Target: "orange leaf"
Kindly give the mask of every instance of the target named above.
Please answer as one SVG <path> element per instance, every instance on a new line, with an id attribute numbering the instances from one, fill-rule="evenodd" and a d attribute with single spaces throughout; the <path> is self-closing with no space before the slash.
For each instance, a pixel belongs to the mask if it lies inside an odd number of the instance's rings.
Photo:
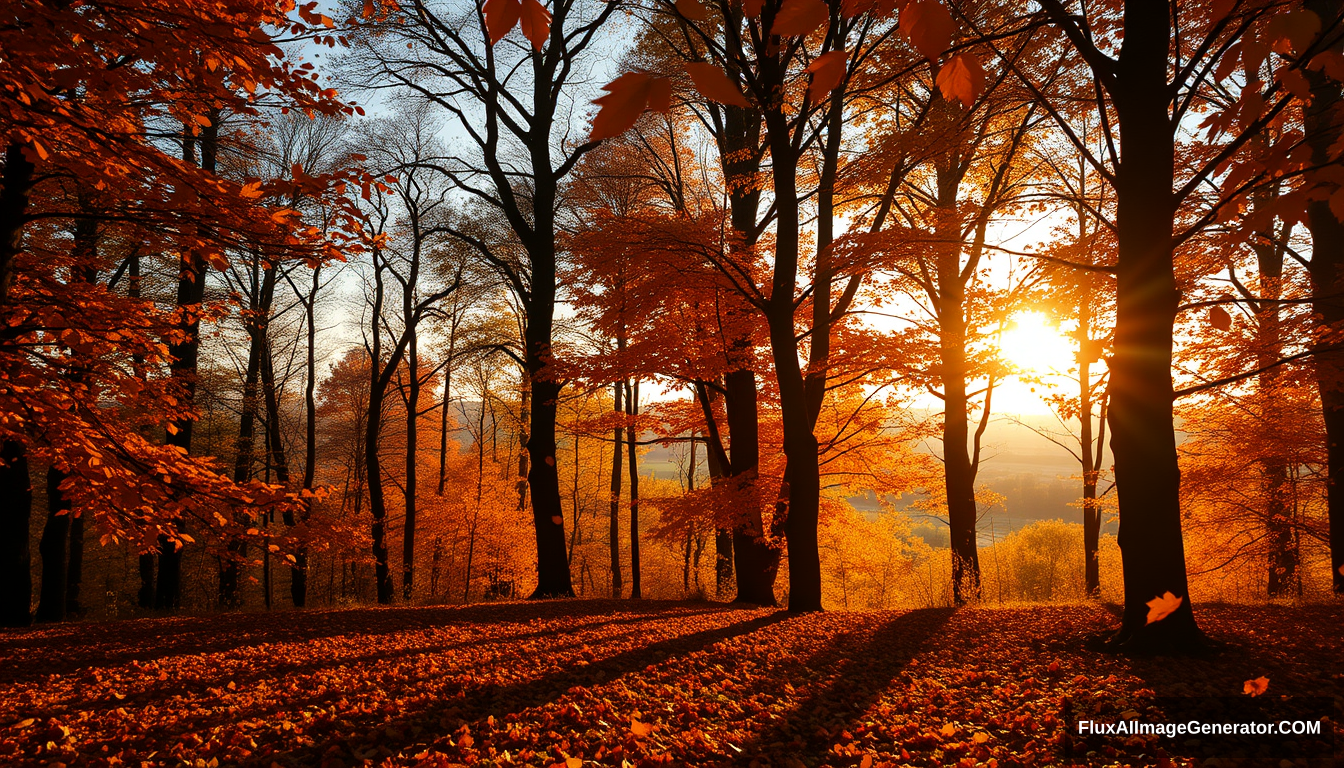
<path id="1" fill-rule="evenodd" d="M 702 4 L 697 0 L 676 0 L 675 7 L 680 15 L 691 21 L 702 22 L 708 19 L 708 13 Z"/>
<path id="2" fill-rule="evenodd" d="M 525 37 L 532 42 L 534 50 L 541 51 L 548 37 L 551 18 L 551 13 L 537 0 L 521 0 L 520 25 Z"/>
<path id="3" fill-rule="evenodd" d="M 1165 618 L 1177 610 L 1183 602 L 1183 598 L 1176 596 L 1168 590 L 1162 596 L 1154 598 L 1146 603 L 1149 608 L 1146 624 L 1152 624 Z"/>
<path id="4" fill-rule="evenodd" d="M 654 78 L 646 73 L 631 72 L 625 74 L 603 87 L 607 94 L 593 101 L 602 108 L 594 118 L 589 141 L 595 141 L 617 136 L 632 127 L 649 104 Z"/>
<path id="5" fill-rule="evenodd" d="M 835 50 L 822 55 L 809 64 L 805 71 L 812 73 L 812 80 L 808 89 L 808 95 L 814 101 L 819 101 L 830 93 L 839 85 L 845 74 L 847 59 L 847 52 L 843 50 Z"/>
<path id="6" fill-rule="evenodd" d="M 556 515 L 551 517 L 551 522 L 556 525 L 563 525 L 563 516 Z"/>
<path id="7" fill-rule="evenodd" d="M 521 3 L 517 0 L 486 0 L 482 9 L 485 19 L 491 45 L 495 44 L 507 34 L 519 21 L 521 12 Z"/>
<path id="8" fill-rule="evenodd" d="M 743 0 L 743 10 L 745 18 L 755 18 L 759 16 L 763 7 L 764 0 Z"/>
<path id="9" fill-rule="evenodd" d="M 820 0 L 784 0 L 774 20 L 770 34 L 782 36 L 799 36 L 808 34 L 827 22 L 829 15 L 829 10 L 826 4 Z"/>
<path id="10" fill-rule="evenodd" d="M 947 8 L 938 0 L 919 0 L 909 3 L 901 10 L 898 21 L 901 31 L 926 58 L 934 60 L 950 47 L 952 36 L 955 30 L 955 25 Z"/>
<path id="11" fill-rule="evenodd" d="M 374 0 L 364 0 L 363 3 L 362 16 L 367 19 L 373 16 L 375 12 Z"/>
<path id="12" fill-rule="evenodd" d="M 1245 681 L 1243 691 L 1244 693 L 1253 697 L 1258 696 L 1266 692 L 1269 682 L 1267 677 L 1262 676 L 1257 678 Z"/>
<path id="13" fill-rule="evenodd" d="M 1221 331 L 1226 331 L 1230 330 L 1231 324 L 1231 315 L 1220 306 L 1212 306 L 1209 311 L 1209 321 L 1212 326 Z"/>
<path id="14" fill-rule="evenodd" d="M 724 71 L 712 63 L 702 62 L 692 62 L 685 65 L 686 70 L 698 91 L 707 99 L 723 104 L 745 108 L 749 107 L 748 101 L 728 77 Z"/>
<path id="15" fill-rule="evenodd" d="M 964 106 L 969 108 L 984 88 L 985 75 L 978 59 L 971 54 L 961 53 L 953 56 L 940 68 L 936 80 L 938 86 L 944 97 L 950 101 L 954 99 L 961 101 Z"/>
<path id="16" fill-rule="evenodd" d="M 636 719 L 632 718 L 630 730 L 637 737 L 647 737 L 653 732 L 654 726 L 651 724 L 643 723 Z"/>

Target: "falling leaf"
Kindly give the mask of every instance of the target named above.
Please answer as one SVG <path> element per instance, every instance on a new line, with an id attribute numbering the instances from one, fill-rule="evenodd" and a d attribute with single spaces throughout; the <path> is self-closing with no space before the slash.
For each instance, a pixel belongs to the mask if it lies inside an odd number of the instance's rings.
<path id="1" fill-rule="evenodd" d="M 501 39 L 519 22 L 521 14 L 521 4 L 519 0 L 486 0 L 482 8 L 491 45 L 495 44 Z"/>
<path id="2" fill-rule="evenodd" d="M 955 25 L 947 8 L 938 0 L 916 0 L 905 5 L 900 12 L 898 21 L 900 29 L 922 55 L 931 60 L 935 60 L 950 47 Z"/>
<path id="3" fill-rule="evenodd" d="M 842 49 L 823 54 L 808 65 L 806 71 L 812 74 L 812 80 L 808 89 L 808 95 L 814 101 L 819 101 L 832 92 L 841 82 L 845 74 L 848 53 Z"/>
<path id="4" fill-rule="evenodd" d="M 548 37 L 552 14 L 537 0 L 521 0 L 520 27 L 525 37 L 532 43 L 534 50 L 541 51 Z"/>
<path id="5" fill-rule="evenodd" d="M 1243 689 L 1244 693 L 1253 697 L 1258 696 L 1265 693 L 1268 687 L 1269 681 L 1267 677 L 1262 676 L 1249 680 L 1245 681 Z"/>
<path id="6" fill-rule="evenodd" d="M 1212 306 L 1209 311 L 1209 320 L 1211 325 L 1217 329 L 1223 331 L 1228 331 L 1231 326 L 1231 315 L 1220 306 Z"/>
<path id="7" fill-rule="evenodd" d="M 821 0 L 784 0 L 774 19 L 771 29 L 771 34 L 788 37 L 805 35 L 811 33 L 827 22 L 829 15 L 829 7 Z"/>
<path id="8" fill-rule="evenodd" d="M 694 62 L 685 64 L 686 71 L 691 78 L 697 90 L 707 99 L 723 104 L 745 108 L 749 107 L 749 103 L 723 70 L 711 63 L 703 62 Z"/>
<path id="9" fill-rule="evenodd" d="M 558 526 L 563 524 L 563 517 L 559 515 L 551 516 L 552 523 Z"/>
<path id="10" fill-rule="evenodd" d="M 1146 604 L 1149 608 L 1146 624 L 1152 624 L 1165 618 L 1177 610 L 1183 602 L 1183 598 L 1176 596 L 1168 590 L 1162 596 L 1149 600 Z"/>
<path id="11" fill-rule="evenodd" d="M 624 74 L 602 88 L 608 93 L 593 101 L 602 108 L 594 118 L 588 141 L 596 141 L 614 137 L 631 128 L 649 105 L 651 100 L 657 99 L 661 103 L 654 105 L 665 110 L 671 87 L 665 83 L 657 83 L 663 78 L 655 78 L 647 73 L 631 72 Z"/>
<path id="12" fill-rule="evenodd" d="M 953 56 L 939 68 L 936 82 L 942 95 L 949 100 L 957 100 L 969 109 L 985 87 L 985 74 L 977 57 L 967 53 L 961 53 Z"/>
<path id="13" fill-rule="evenodd" d="M 763 8 L 764 0 L 743 0 L 743 8 L 744 16 L 749 19 L 757 18 L 760 14 Z"/>
<path id="14" fill-rule="evenodd" d="M 675 7 L 679 14 L 689 20 L 697 22 L 702 22 L 708 20 L 708 14 L 706 10 L 699 0 L 676 0 Z"/>

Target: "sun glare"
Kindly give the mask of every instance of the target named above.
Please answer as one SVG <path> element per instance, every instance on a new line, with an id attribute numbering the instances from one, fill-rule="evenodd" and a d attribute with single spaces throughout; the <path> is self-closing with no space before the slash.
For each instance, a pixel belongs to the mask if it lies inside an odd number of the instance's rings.
<path id="1" fill-rule="evenodd" d="M 1042 375 L 1067 372 L 1075 363 L 1075 354 L 1072 341 L 1056 326 L 1052 326 L 1046 316 L 1039 312 L 1028 311 L 1016 313 L 1011 319 L 1009 326 L 1001 335 L 999 345 L 1004 358 L 1018 369 L 1020 373 L 1030 375 Z"/>

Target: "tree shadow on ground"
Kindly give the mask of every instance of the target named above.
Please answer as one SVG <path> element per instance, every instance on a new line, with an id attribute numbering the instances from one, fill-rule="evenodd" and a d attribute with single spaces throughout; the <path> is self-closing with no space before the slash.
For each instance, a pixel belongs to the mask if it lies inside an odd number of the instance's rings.
<path id="1" fill-rule="evenodd" d="M 827 758 L 838 734 L 860 722 L 864 714 L 871 709 L 909 663 L 947 622 L 956 609 L 917 609 L 897 616 L 867 632 L 845 635 L 813 656 L 808 666 L 835 675 L 830 683 L 800 699 L 782 719 L 743 745 L 741 757 L 733 762 L 746 763 L 759 758 L 776 765 L 789 758 L 812 765 Z"/>
<path id="2" fill-rule="evenodd" d="M 554 703 L 573 687 L 611 681 L 653 665 L 700 651 L 724 640 L 753 633 L 790 617 L 782 611 L 716 628 L 673 637 L 632 648 L 581 666 L 574 666 L 541 678 L 509 685 L 475 685 L 469 683 L 436 699 L 428 706 L 417 711 L 403 710 L 390 730 L 382 715 L 373 715 L 361 721 L 348 719 L 341 725 L 351 732 L 380 728 L 388 738 L 379 740 L 380 746 L 393 753 L 413 752 L 428 745 L 429 741 L 461 723 L 478 732 L 492 716 L 502 721 L 507 714 Z M 327 741 L 308 748 L 275 753 L 265 758 L 295 765 L 314 764 L 336 744 Z"/>
<path id="3" fill-rule="evenodd" d="M 620 616 L 633 623 L 680 608 L 687 616 L 736 610 L 731 607 L 700 602 L 589 600 L 560 600 L 541 603 L 504 603 L 466 606 L 436 606 L 375 609 L 366 608 L 230 614 L 224 615 L 63 624 L 15 632 L 0 632 L 0 684 L 10 684 L 53 674 L 66 675 L 88 667 L 105 667 L 133 661 L 144 663 L 182 654 L 219 653 L 266 643 L 292 643 L 349 635 L 369 637 L 431 629 L 457 624 L 524 625 L 537 620 L 590 619 L 592 626 L 606 625 Z"/>

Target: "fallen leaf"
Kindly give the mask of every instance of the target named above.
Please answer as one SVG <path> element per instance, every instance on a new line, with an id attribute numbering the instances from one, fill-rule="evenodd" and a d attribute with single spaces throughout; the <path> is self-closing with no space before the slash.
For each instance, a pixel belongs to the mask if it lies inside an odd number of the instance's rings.
<path id="1" fill-rule="evenodd" d="M 1269 682 L 1267 677 L 1262 676 L 1244 682 L 1243 693 L 1253 697 L 1258 696 L 1266 692 Z"/>
<path id="2" fill-rule="evenodd" d="M 1183 602 L 1183 598 L 1176 596 L 1168 590 L 1161 596 L 1155 598 L 1145 603 L 1149 608 L 1145 624 L 1151 624 L 1162 620 L 1177 610 Z"/>

